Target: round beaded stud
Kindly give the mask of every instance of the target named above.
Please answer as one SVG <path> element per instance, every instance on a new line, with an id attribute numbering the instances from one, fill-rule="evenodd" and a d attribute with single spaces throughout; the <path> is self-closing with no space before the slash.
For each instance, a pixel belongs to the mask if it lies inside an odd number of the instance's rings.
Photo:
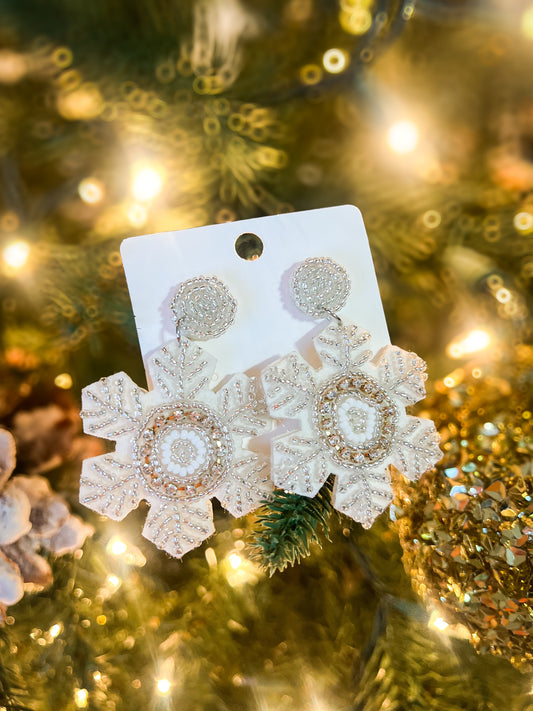
<path id="1" fill-rule="evenodd" d="M 220 336 L 234 321 L 236 309 L 236 302 L 224 284 L 215 277 L 198 277 L 186 281 L 181 284 L 173 299 L 171 306 L 174 321 L 180 334 L 195 340 L 205 340 Z"/>
<path id="2" fill-rule="evenodd" d="M 289 284 L 291 296 L 296 306 L 304 313 L 315 318 L 322 318 L 332 315 L 342 308 L 346 303 L 350 288 L 350 280 L 345 269 L 340 265 L 328 258 L 311 258 L 306 260 L 295 270 L 291 276 Z"/>

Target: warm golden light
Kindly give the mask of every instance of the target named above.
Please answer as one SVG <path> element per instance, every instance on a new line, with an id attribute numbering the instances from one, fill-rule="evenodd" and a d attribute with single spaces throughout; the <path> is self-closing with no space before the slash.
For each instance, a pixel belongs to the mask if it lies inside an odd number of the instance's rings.
<path id="1" fill-rule="evenodd" d="M 342 9 L 339 15 L 339 21 L 343 30 L 354 35 L 363 35 L 372 27 L 372 14 L 366 7 L 350 7 L 345 3 L 346 7 Z"/>
<path id="2" fill-rule="evenodd" d="M 57 623 L 53 625 L 52 625 L 50 629 L 49 630 L 49 634 L 52 638 L 56 638 L 61 632 L 63 629 L 63 627 L 61 623 Z"/>
<path id="3" fill-rule="evenodd" d="M 443 383 L 445 387 L 450 388 L 454 387 L 458 384 L 461 383 L 464 377 L 464 371 L 462 368 L 458 368 L 443 378 Z"/>
<path id="4" fill-rule="evenodd" d="M 435 628 L 441 631 L 445 630 L 448 626 L 448 623 L 441 617 L 436 617 L 433 621 L 432 623 Z"/>
<path id="5" fill-rule="evenodd" d="M 233 553 L 229 555 L 228 559 L 230 564 L 233 569 L 233 570 L 237 570 L 242 564 L 242 558 L 238 555 L 234 553 Z"/>
<path id="6" fill-rule="evenodd" d="M 414 2 L 405 4 L 402 11 L 402 18 L 406 21 L 410 20 L 413 16 L 415 7 L 414 6 Z"/>
<path id="7" fill-rule="evenodd" d="M 217 566 L 217 559 L 216 554 L 213 548 L 210 547 L 205 550 L 205 557 L 208 564 L 210 568 L 216 568 Z"/>
<path id="8" fill-rule="evenodd" d="M 156 684 L 158 692 L 162 695 L 167 695 L 169 692 L 171 688 L 171 683 L 168 679 L 164 678 L 157 680 Z"/>
<path id="9" fill-rule="evenodd" d="M 422 217 L 423 225 L 429 229 L 434 229 L 438 227 L 441 223 L 442 219 L 441 215 L 438 211 L 434 210 L 427 210 Z"/>
<path id="10" fill-rule="evenodd" d="M 0 50 L 0 84 L 14 84 L 21 80 L 25 75 L 27 70 L 26 61 L 23 55 L 7 50 Z"/>
<path id="11" fill-rule="evenodd" d="M 528 212 L 524 211 L 518 213 L 514 215 L 513 222 L 514 226 L 518 231 L 522 232 L 527 233 L 533 230 L 533 216 Z"/>
<path id="12" fill-rule="evenodd" d="M 145 206 L 138 203 L 132 203 L 128 208 L 127 212 L 127 216 L 129 221 L 132 226 L 137 227 L 142 227 L 146 223 L 148 215 L 147 210 Z"/>
<path id="13" fill-rule="evenodd" d="M 142 553 L 139 548 L 134 545 L 129 544 L 126 552 L 124 555 L 124 560 L 127 565 L 133 565 L 139 567 L 143 567 L 146 563 L 146 557 Z"/>
<path id="14" fill-rule="evenodd" d="M 495 298 L 501 303 L 507 303 L 511 300 L 512 296 L 511 292 L 506 288 L 502 287 L 497 290 L 495 294 Z"/>
<path id="15" fill-rule="evenodd" d="M 57 105 L 58 111 L 62 117 L 68 120 L 86 120 L 94 118 L 101 113 L 104 103 L 99 90 L 94 84 L 85 84 L 74 91 L 60 94 L 57 99 Z"/>
<path id="16" fill-rule="evenodd" d="M 387 142 L 392 151 L 398 154 L 406 154 L 412 152 L 416 147 L 418 143 L 419 135 L 417 126 L 412 121 L 403 120 L 393 124 L 389 129 L 387 135 Z"/>
<path id="17" fill-rule="evenodd" d="M 140 567 L 146 565 L 146 559 L 138 547 L 130 543 L 127 543 L 118 536 L 114 536 L 108 541 L 106 548 L 106 552 L 111 555 L 117 556 L 121 556 L 125 564 Z"/>
<path id="18" fill-rule="evenodd" d="M 453 343 L 449 345 L 447 350 L 450 357 L 457 359 L 457 358 L 461 358 L 464 354 L 464 352 L 460 343 Z"/>
<path id="19" fill-rule="evenodd" d="M 149 201 L 156 197 L 161 192 L 163 185 L 163 178 L 160 171 L 150 166 L 142 166 L 134 169 L 134 173 L 131 190 L 135 199 L 144 202 Z"/>
<path id="20" fill-rule="evenodd" d="M 347 67 L 347 58 L 345 53 L 341 49 L 335 48 L 331 48 L 324 53 L 323 58 L 323 65 L 326 71 L 333 74 L 342 72 Z"/>
<path id="21" fill-rule="evenodd" d="M 234 588 L 238 588 L 244 585 L 255 585 L 260 579 L 262 575 L 261 571 L 256 564 L 234 551 L 233 551 L 224 559 L 225 569 L 225 576 L 229 585 Z"/>
<path id="22" fill-rule="evenodd" d="M 19 239 L 12 242 L 5 247 L 2 254 L 3 260 L 6 266 L 13 271 L 18 271 L 26 265 L 30 254 L 30 245 L 24 240 Z"/>
<path id="23" fill-rule="evenodd" d="M 529 39 L 533 40 L 533 6 L 528 7 L 522 15 L 521 22 L 521 28 L 523 35 Z"/>
<path id="24" fill-rule="evenodd" d="M 103 199 L 105 192 L 103 184 L 95 178 L 86 178 L 81 181 L 78 186 L 78 192 L 80 197 L 85 203 L 93 205 L 98 203 Z"/>
<path id="25" fill-rule="evenodd" d="M 83 688 L 75 691 L 74 698 L 75 703 L 77 708 L 86 708 L 88 704 L 88 693 L 87 689 Z"/>
<path id="26" fill-rule="evenodd" d="M 109 542 L 107 546 L 107 552 L 117 556 L 125 553 L 127 549 L 127 544 L 118 537 L 113 537 Z"/>
<path id="27" fill-rule="evenodd" d="M 313 64 L 309 64 L 303 66 L 300 70 L 300 75 L 302 82 L 306 85 L 311 86 L 319 83 L 322 77 L 322 72 L 321 68 L 317 65 Z"/>
<path id="28" fill-rule="evenodd" d="M 59 388 L 67 390 L 71 388 L 73 384 L 72 378 L 69 373 L 62 373 L 57 375 L 54 380 L 54 384 Z"/>
<path id="29" fill-rule="evenodd" d="M 113 575 L 109 575 L 107 578 L 107 582 L 114 588 L 118 588 L 120 585 L 120 580 L 117 576 Z"/>
<path id="30" fill-rule="evenodd" d="M 486 348 L 490 343 L 491 339 L 489 334 L 485 331 L 481 329 L 474 329 L 467 334 L 462 338 L 455 341 L 449 344 L 447 350 L 449 356 L 455 359 L 462 358 L 463 356 L 478 352 Z"/>

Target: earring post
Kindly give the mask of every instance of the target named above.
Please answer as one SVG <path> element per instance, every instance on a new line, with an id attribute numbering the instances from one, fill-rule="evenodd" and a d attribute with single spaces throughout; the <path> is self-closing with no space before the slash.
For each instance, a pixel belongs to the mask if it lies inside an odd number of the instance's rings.
<path id="1" fill-rule="evenodd" d="M 183 320 L 183 318 L 179 318 L 176 323 L 176 338 L 179 346 L 180 344 L 181 346 L 181 340 L 182 336 L 181 327 Z"/>
<path id="2" fill-rule="evenodd" d="M 328 317 L 331 320 L 335 320 L 339 326 L 343 326 L 342 320 L 339 316 L 330 310 L 324 307 L 320 307 Z"/>

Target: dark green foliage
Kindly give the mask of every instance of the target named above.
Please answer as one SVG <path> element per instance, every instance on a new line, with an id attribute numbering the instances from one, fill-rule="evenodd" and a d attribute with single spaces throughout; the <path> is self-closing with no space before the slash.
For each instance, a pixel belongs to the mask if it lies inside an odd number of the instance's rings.
<path id="1" fill-rule="evenodd" d="M 447 644 L 443 644 L 437 633 L 428 631 L 427 626 L 390 608 L 383 609 L 375 643 L 368 651 L 368 655 L 357 682 L 359 690 L 351 711 L 475 711 L 500 711 L 505 708 L 511 711 L 529 711 L 531 707 L 527 678 L 516 671 L 504 670 L 496 659 L 484 657 L 473 657 L 467 642 L 449 639 Z"/>
<path id="2" fill-rule="evenodd" d="M 2 661 L 0 664 L 0 705 L 8 711 L 29 711 L 29 707 L 24 704 L 24 700 L 28 699 L 29 695 L 22 678 L 13 667 L 9 660 L 9 655 L 15 653 L 14 649 L 10 648 L 10 640 L 9 636 L 4 628 L 0 628 L 0 657 Z"/>
<path id="3" fill-rule="evenodd" d="M 276 489 L 273 496 L 257 514 L 257 522 L 252 535 L 248 542 L 252 558 L 267 572 L 271 575 L 277 571 L 282 571 L 289 565 L 293 565 L 310 554 L 312 544 L 321 542 L 323 537 L 329 539 L 329 519 L 332 512 L 331 499 L 333 480 L 329 478 L 315 498 L 309 498 Z"/>

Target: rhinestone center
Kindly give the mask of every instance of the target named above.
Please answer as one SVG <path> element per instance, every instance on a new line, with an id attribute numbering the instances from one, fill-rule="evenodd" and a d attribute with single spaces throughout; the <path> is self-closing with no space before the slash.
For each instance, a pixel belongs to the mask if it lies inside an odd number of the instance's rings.
<path id="1" fill-rule="evenodd" d="M 391 449 L 397 418 L 397 412 L 391 400 L 373 379 L 361 373 L 353 373 L 349 375 L 342 375 L 328 382 L 321 390 L 316 401 L 315 422 L 320 436 L 333 458 L 344 466 L 363 466 L 375 464 L 384 458 Z"/>
<path id="2" fill-rule="evenodd" d="M 336 412 L 336 421 L 337 427 L 346 441 L 354 446 L 358 446 L 363 444 L 367 441 L 372 440 L 381 420 L 378 409 L 365 400 L 360 399 L 353 394 L 339 397 Z"/>
<path id="3" fill-rule="evenodd" d="M 193 500 L 213 492 L 225 476 L 232 452 L 230 435 L 218 418 L 210 409 L 198 403 L 182 403 L 178 402 L 157 408 L 151 411 L 134 444 L 133 452 L 136 469 L 147 485 L 159 495 L 170 499 Z"/>

